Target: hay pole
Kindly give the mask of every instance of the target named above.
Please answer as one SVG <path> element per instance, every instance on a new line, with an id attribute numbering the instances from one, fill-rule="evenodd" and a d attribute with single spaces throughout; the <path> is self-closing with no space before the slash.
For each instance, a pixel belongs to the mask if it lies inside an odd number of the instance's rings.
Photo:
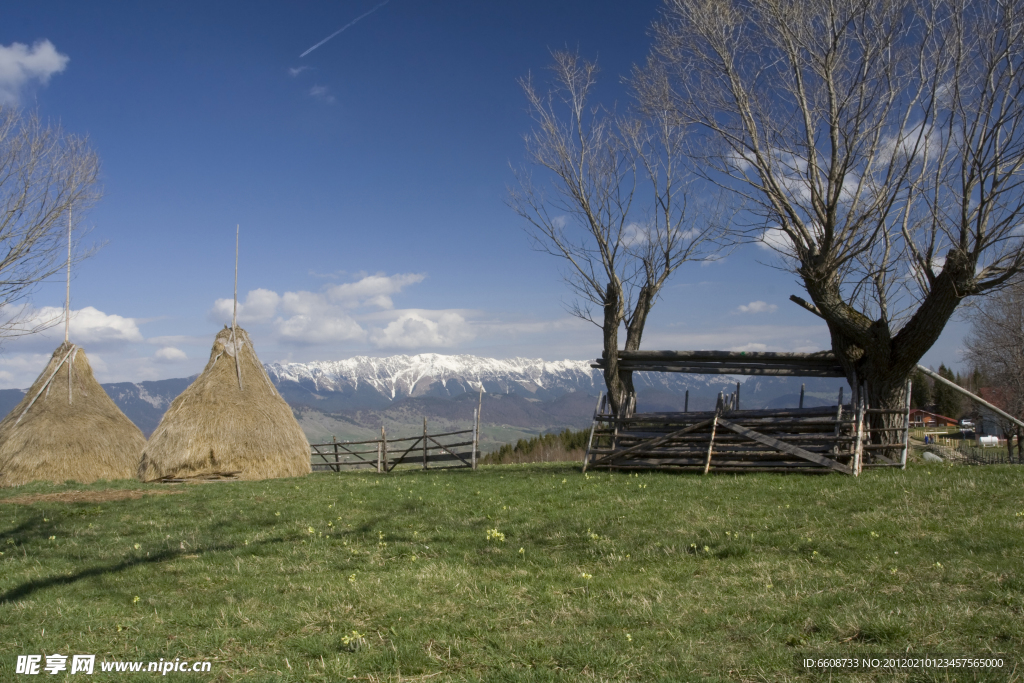
<path id="1" fill-rule="evenodd" d="M 239 231 L 240 225 L 236 223 L 236 250 L 235 257 L 233 313 L 232 322 L 232 341 L 239 389 L 244 390 L 242 382 L 240 366 L 240 350 L 236 333 L 237 305 L 237 284 L 239 253 Z"/>
<path id="2" fill-rule="evenodd" d="M 720 417 L 717 411 L 712 421 L 710 437 L 708 444 L 707 452 L 703 470 L 703 474 L 706 476 L 709 472 L 712 456 L 714 443 L 716 428 Z"/>
<path id="3" fill-rule="evenodd" d="M 72 219 L 70 208 L 68 214 L 68 250 L 67 267 L 66 290 L 65 313 L 65 343 L 69 343 L 70 298 L 71 257 L 72 243 L 71 245 Z M 72 404 L 73 397 L 72 390 L 72 373 L 74 358 L 73 356 L 69 369 L 68 395 L 69 405 Z"/>
<path id="4" fill-rule="evenodd" d="M 15 423 L 16 426 L 28 411 L 29 411 L 44 390 L 48 389 L 53 379 L 57 373 L 70 356 L 76 347 L 73 344 L 72 347 L 62 359 L 58 365 L 32 400 L 19 416 L 17 421 Z"/>
<path id="5" fill-rule="evenodd" d="M 70 209 L 68 215 L 68 248 L 67 271 L 66 299 L 65 308 L 65 343 L 69 342 L 69 323 L 70 301 L 70 288 L 71 266 L 71 241 L 72 219 Z"/>

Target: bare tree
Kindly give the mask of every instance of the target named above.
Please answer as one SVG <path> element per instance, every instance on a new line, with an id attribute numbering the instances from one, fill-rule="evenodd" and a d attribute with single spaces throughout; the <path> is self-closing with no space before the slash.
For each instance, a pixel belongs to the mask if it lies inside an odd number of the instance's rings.
<path id="1" fill-rule="evenodd" d="M 65 133 L 59 126 L 44 125 L 36 115 L 25 116 L 15 108 L 0 106 L 0 339 L 35 332 L 60 322 L 60 316 L 50 320 L 32 320 L 28 305 L 20 305 L 32 292 L 37 284 L 55 274 L 67 265 L 69 221 L 78 221 L 83 213 L 98 197 L 98 158 L 86 139 Z"/>
<path id="2" fill-rule="evenodd" d="M 987 398 L 1012 415 L 1024 419 L 1024 279 L 1011 286 L 984 299 L 982 303 L 970 310 L 971 332 L 965 343 L 967 350 L 967 358 L 977 373 L 985 377 L 987 386 L 994 394 Z M 1024 430 L 1006 420 L 998 420 L 1004 435 L 1008 440 L 1009 452 L 1012 457 L 1012 445 L 1009 438 L 1016 432 L 1018 448 L 1018 460 L 1022 459 L 1024 442 Z"/>
<path id="3" fill-rule="evenodd" d="M 1024 267 L 1021 222 L 1024 217 L 1024 27 L 1019 3 L 985 0 L 666 0 L 663 17 L 655 26 L 655 46 L 646 66 L 634 72 L 641 97 L 658 102 L 668 91 L 674 111 L 700 132 L 689 149 L 705 176 L 740 199 L 750 220 L 738 229 L 742 238 L 761 241 L 777 250 L 784 266 L 799 276 L 810 299 L 792 298 L 827 322 L 833 348 L 850 379 L 866 383 L 869 401 L 877 408 L 898 408 L 905 399 L 905 382 L 963 299 L 1001 287 Z"/>
<path id="4" fill-rule="evenodd" d="M 596 65 L 568 52 L 553 52 L 553 89 L 541 95 L 529 77 L 521 81 L 537 126 L 526 138 L 528 159 L 551 181 L 538 186 L 528 170 L 517 173 L 519 187 L 510 189 L 510 206 L 528 222 L 528 231 L 537 249 L 565 260 L 564 279 L 576 296 L 571 313 L 603 329 L 604 374 L 611 406 L 618 414 L 634 391 L 631 371 L 620 368 L 618 358 L 620 326 L 625 328 L 625 350 L 639 350 L 647 318 L 669 276 L 686 261 L 716 257 L 709 247 L 719 225 L 710 212 L 693 210 L 682 151 L 686 133 L 671 110 L 650 108 L 619 118 L 589 103 L 597 71 Z"/>

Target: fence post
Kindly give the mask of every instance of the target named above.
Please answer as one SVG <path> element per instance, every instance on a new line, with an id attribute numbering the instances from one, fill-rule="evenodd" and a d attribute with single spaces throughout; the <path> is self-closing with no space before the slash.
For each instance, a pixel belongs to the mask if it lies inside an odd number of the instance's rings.
<path id="1" fill-rule="evenodd" d="M 377 446 L 377 474 L 381 473 L 382 457 L 382 445 L 380 441 L 378 441 Z"/>
<path id="2" fill-rule="evenodd" d="M 904 431 L 902 437 L 902 447 L 900 461 L 900 468 L 905 470 L 909 447 L 910 412 L 911 404 L 912 380 L 908 378 L 906 386 L 906 409 L 904 427 Z"/>
<path id="3" fill-rule="evenodd" d="M 388 455 L 386 433 L 385 428 L 382 423 L 381 432 L 381 443 L 384 466 L 385 471 L 389 471 L 390 469 L 388 461 Z"/>
<path id="4" fill-rule="evenodd" d="M 427 456 L 428 447 L 427 440 L 427 421 L 425 417 L 423 419 L 423 435 L 422 439 L 423 443 L 423 468 L 424 470 L 428 469 Z"/>
<path id="5" fill-rule="evenodd" d="M 471 459 L 471 466 L 474 471 L 477 467 L 477 453 L 478 443 L 479 421 L 479 413 L 478 409 L 474 409 L 474 422 L 473 441 Z"/>
<path id="6" fill-rule="evenodd" d="M 332 434 L 332 440 L 334 455 L 335 471 L 340 472 L 339 456 L 337 444 L 336 440 L 336 436 Z"/>

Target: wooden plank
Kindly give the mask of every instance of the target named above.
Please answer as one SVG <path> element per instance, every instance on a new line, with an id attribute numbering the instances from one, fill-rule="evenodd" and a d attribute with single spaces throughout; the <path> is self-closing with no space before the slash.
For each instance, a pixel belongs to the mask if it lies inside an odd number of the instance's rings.
<path id="1" fill-rule="evenodd" d="M 422 437 L 417 437 L 413 444 L 408 447 L 397 460 L 393 461 L 389 470 L 392 469 L 404 459 L 419 443 Z M 393 439 L 392 444 L 394 441 L 398 441 Z"/>
<path id="2" fill-rule="evenodd" d="M 801 470 L 809 472 L 822 473 L 832 472 L 829 468 L 822 467 L 804 460 L 790 461 L 774 461 L 770 462 L 752 461 L 720 460 L 716 459 L 716 472 L 725 471 L 783 471 Z M 622 461 L 614 461 L 600 464 L 601 468 L 631 469 L 680 468 L 692 468 L 698 471 L 702 469 L 704 461 L 703 457 L 661 461 L 651 461 L 641 458 L 635 458 Z"/>
<path id="3" fill-rule="evenodd" d="M 712 420 L 710 437 L 708 445 L 703 474 L 707 475 L 709 471 L 712 455 L 714 443 L 716 429 L 719 417 L 717 414 Z"/>
<path id="4" fill-rule="evenodd" d="M 467 430 L 463 430 L 444 433 L 433 434 L 428 435 L 436 438 L 450 436 L 466 434 L 473 434 L 472 428 Z"/>
<path id="5" fill-rule="evenodd" d="M 831 418 L 836 410 L 830 406 L 821 406 L 802 409 L 791 408 L 783 409 L 756 409 L 733 411 L 729 414 L 731 419 L 788 417 L 802 417 L 819 416 Z M 622 418 L 612 415 L 599 415 L 594 418 L 601 422 L 630 421 L 642 422 L 646 421 L 687 422 L 703 418 L 710 420 L 714 415 L 716 411 L 709 411 L 637 413 L 628 418 Z M 844 406 L 844 412 L 853 412 L 852 406 Z"/>
<path id="6" fill-rule="evenodd" d="M 446 444 L 435 440 L 432 436 L 428 435 L 428 439 L 436 444 L 436 448 L 451 448 L 465 446 L 472 446 L 474 442 L 472 440 L 460 442 Z M 431 446 L 431 448 L 435 448 L 435 446 Z"/>
<path id="7" fill-rule="evenodd" d="M 597 429 L 597 417 L 601 404 L 603 393 L 603 391 L 599 391 L 599 395 L 597 401 L 597 405 L 595 406 L 594 417 L 583 459 L 582 472 L 586 473 L 587 466 L 596 429 Z"/>
<path id="8" fill-rule="evenodd" d="M 662 443 L 666 442 L 672 438 L 678 436 L 694 431 L 710 424 L 710 420 L 694 424 L 665 436 L 641 443 L 621 451 L 616 452 L 619 457 L 635 452 L 645 447 L 652 448 Z"/>
<path id="9" fill-rule="evenodd" d="M 705 350 L 641 350 L 629 351 L 619 350 L 618 355 L 619 360 L 636 359 L 686 360 L 692 359 L 711 360 L 737 360 L 789 362 L 838 364 L 838 360 L 832 351 L 824 351 L 808 353 L 804 352 L 731 351 Z"/>
<path id="10" fill-rule="evenodd" d="M 632 363 L 619 365 L 623 369 L 632 370 L 636 372 L 673 372 L 697 374 L 723 374 L 743 376 L 747 375 L 758 376 L 788 376 L 811 377 L 846 377 L 839 369 L 819 368 L 804 368 L 770 367 L 760 368 L 738 365 L 725 366 L 716 364 L 700 365 L 691 364 L 685 365 L 661 365 Z M 596 368 L 603 368 L 603 365 L 591 364 Z"/>
<path id="11" fill-rule="evenodd" d="M 734 423 L 724 418 L 720 418 L 719 424 L 750 439 L 771 447 L 790 454 L 848 474 L 853 473 L 850 468 L 827 457 L 810 452 L 779 440 L 756 432 Z"/>
<path id="12" fill-rule="evenodd" d="M 442 452 L 459 459 L 466 463 L 466 465 L 472 467 L 472 463 L 464 459 L 459 455 L 451 451 L 446 447 L 431 437 L 428 437 L 431 442 L 432 440 Z M 449 444 L 448 447 L 454 448 L 454 447 L 470 445 L 475 448 L 476 444 L 474 440 L 467 442 L 463 442 L 459 444 Z"/>

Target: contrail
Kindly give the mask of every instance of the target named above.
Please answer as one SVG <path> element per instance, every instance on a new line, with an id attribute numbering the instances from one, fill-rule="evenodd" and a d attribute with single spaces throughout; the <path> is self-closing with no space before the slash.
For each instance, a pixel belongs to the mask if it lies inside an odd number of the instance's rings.
<path id="1" fill-rule="evenodd" d="M 299 58 L 303 58 L 311 52 L 324 44 L 349 28 L 367 16 L 373 13 L 383 6 L 387 4 L 390 0 L 384 0 L 371 9 L 351 21 L 340 29 L 321 41 L 311 47 L 301 54 Z"/>

